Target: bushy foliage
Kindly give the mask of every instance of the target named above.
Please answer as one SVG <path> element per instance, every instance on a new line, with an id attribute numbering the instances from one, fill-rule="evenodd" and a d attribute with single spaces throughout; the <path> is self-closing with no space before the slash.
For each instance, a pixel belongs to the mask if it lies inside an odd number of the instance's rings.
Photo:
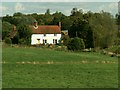
<path id="1" fill-rule="evenodd" d="M 83 39 L 76 37 L 72 39 L 71 39 L 67 46 L 68 48 L 68 50 L 78 51 L 84 49 L 85 47 L 85 43 L 84 45 Z"/>
<path id="2" fill-rule="evenodd" d="M 12 39 L 11 37 L 12 43 L 13 44 L 18 44 L 19 42 L 19 36 L 17 32 L 16 34 Z"/>
<path id="3" fill-rule="evenodd" d="M 110 13 L 102 11 L 100 12 L 102 13 L 94 13 L 92 17 L 91 17 L 89 21 L 90 25 L 91 26 L 93 31 L 93 35 L 94 47 L 96 48 L 100 47 L 101 48 L 107 48 L 113 45 L 114 45 L 114 43 L 117 33 L 117 29 L 115 21 L 113 17 Z"/>
<path id="4" fill-rule="evenodd" d="M 13 25 L 8 22 L 2 22 L 2 39 L 5 39 L 12 30 L 13 29 Z"/>
<path id="5" fill-rule="evenodd" d="M 10 38 L 5 38 L 5 43 L 8 44 L 12 44 L 12 42 Z"/>
<path id="6" fill-rule="evenodd" d="M 120 36 L 120 31 L 117 31 L 117 27 L 116 26 L 118 25 L 120 29 L 120 22 L 119 24 L 120 18 L 120 12 L 117 16 L 116 14 L 116 21 L 115 23 L 115 19 L 110 13 L 102 11 L 99 13 L 94 13 L 90 11 L 86 12 L 88 13 L 83 13 L 82 9 L 78 10 L 77 8 L 73 8 L 71 12 L 71 15 L 69 16 L 64 15 L 62 12 L 57 11 L 54 13 L 52 15 L 49 9 L 44 13 L 46 14 L 39 14 L 35 13 L 26 15 L 19 12 L 18 13 L 14 13 L 14 15 L 12 16 L 7 15 L 2 18 L 2 22 L 3 26 L 2 31 L 2 38 L 4 39 L 8 34 L 11 29 L 11 26 L 12 24 L 21 28 L 17 28 L 17 29 L 19 33 L 19 39 L 23 39 L 28 40 L 28 36 L 27 38 L 25 37 L 30 35 L 25 25 L 31 25 L 36 18 L 37 21 L 39 26 L 40 25 L 58 25 L 59 22 L 61 22 L 61 29 L 64 30 L 68 30 L 69 37 L 72 38 L 77 37 L 82 38 L 85 44 L 85 48 L 107 48 L 112 46 L 113 45 L 119 45 L 118 41 L 120 41 L 119 39 L 119 37 L 117 41 L 116 38 Z M 65 36 L 63 45 L 67 45 L 69 41 Z M 21 24 L 24 24 L 22 27 Z M 6 23 L 7 22 L 9 23 Z M 15 39 L 16 41 L 16 38 Z M 21 43 L 21 40 L 20 41 Z"/>
<path id="7" fill-rule="evenodd" d="M 22 44 L 28 44 L 26 45 L 30 44 L 30 39 L 32 34 L 32 30 L 29 28 L 30 27 L 24 24 L 22 24 L 18 27 L 17 27 L 19 38 L 19 43 Z"/>
<path id="8" fill-rule="evenodd" d="M 0 18 L 0 40 L 2 40 L 2 20 Z"/>
<path id="9" fill-rule="evenodd" d="M 105 50 L 109 52 L 114 52 L 112 53 L 120 54 L 120 45 L 116 45 L 118 46 L 113 46 L 106 49 Z"/>
<path id="10" fill-rule="evenodd" d="M 62 37 L 60 42 L 62 42 L 60 43 L 64 45 L 67 46 L 70 40 L 69 36 L 66 36 L 66 35 Z"/>

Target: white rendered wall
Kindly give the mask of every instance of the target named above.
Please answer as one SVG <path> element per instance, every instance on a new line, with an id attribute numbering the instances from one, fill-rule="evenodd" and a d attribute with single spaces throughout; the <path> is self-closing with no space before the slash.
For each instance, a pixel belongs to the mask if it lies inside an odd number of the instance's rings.
<path id="1" fill-rule="evenodd" d="M 57 39 L 57 43 L 59 43 L 59 41 L 61 38 L 61 34 L 57 34 L 55 37 L 54 34 L 46 34 L 46 36 L 43 35 L 45 34 L 32 34 L 31 39 L 31 45 L 33 45 L 38 44 L 38 40 L 36 39 L 40 39 L 40 44 L 43 44 L 43 38 L 45 40 L 46 39 L 48 44 L 53 44 L 53 39 Z"/>

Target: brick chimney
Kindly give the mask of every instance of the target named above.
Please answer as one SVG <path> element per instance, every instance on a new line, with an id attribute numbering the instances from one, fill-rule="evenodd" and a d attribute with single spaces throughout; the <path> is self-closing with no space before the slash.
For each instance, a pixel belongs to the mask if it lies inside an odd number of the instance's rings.
<path id="1" fill-rule="evenodd" d="M 38 25 L 37 21 L 35 20 L 33 24 L 35 28 L 36 27 L 38 26 Z"/>

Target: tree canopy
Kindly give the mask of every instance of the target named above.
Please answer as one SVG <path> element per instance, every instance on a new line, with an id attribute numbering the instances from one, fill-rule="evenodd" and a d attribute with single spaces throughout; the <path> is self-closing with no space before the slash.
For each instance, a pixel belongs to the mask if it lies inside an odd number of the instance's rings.
<path id="1" fill-rule="evenodd" d="M 100 48 L 105 48 L 114 45 L 115 39 L 117 37 L 119 37 L 119 34 L 116 34 L 120 32 L 120 31 L 117 30 L 117 26 L 119 26 L 120 28 L 120 13 L 116 14 L 116 18 L 113 17 L 110 13 L 102 11 L 98 13 L 94 13 L 90 11 L 86 12 L 88 13 L 83 13 L 83 10 L 81 9 L 73 8 L 71 11 L 71 15 L 67 16 L 62 13 L 63 12 L 56 11 L 55 13 L 51 14 L 50 9 L 47 9 L 45 13 L 43 14 L 39 14 L 35 13 L 31 14 L 25 14 L 18 12 L 19 13 L 14 13 L 13 16 L 11 16 L 7 15 L 2 18 L 3 29 L 2 33 L 3 33 L 2 39 L 4 39 L 10 31 L 12 29 L 12 25 L 19 27 L 18 30 L 20 37 L 20 39 L 25 38 L 26 35 L 28 34 L 25 30 L 29 28 L 25 27 L 32 24 L 35 19 L 38 23 L 38 25 L 59 25 L 59 23 L 60 21 L 62 26 L 61 29 L 64 30 L 68 30 L 69 36 L 71 38 L 73 38 L 78 37 L 83 39 L 86 48 L 95 48 L 99 47 Z M 21 26 L 21 24 L 24 25 L 26 26 L 22 26 Z"/>

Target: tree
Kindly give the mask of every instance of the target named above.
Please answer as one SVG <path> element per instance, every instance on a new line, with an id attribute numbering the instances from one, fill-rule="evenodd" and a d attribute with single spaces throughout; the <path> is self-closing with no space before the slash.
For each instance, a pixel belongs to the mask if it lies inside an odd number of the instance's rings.
<path id="1" fill-rule="evenodd" d="M 2 39 L 2 20 L 0 18 L 0 42 Z"/>
<path id="2" fill-rule="evenodd" d="M 72 21 L 69 16 L 64 16 L 66 17 L 61 20 L 62 24 L 62 28 L 61 26 L 62 30 L 69 30 L 71 25 L 72 25 L 73 22 Z"/>
<path id="3" fill-rule="evenodd" d="M 40 21 L 41 23 L 43 21 L 45 25 L 50 25 L 53 19 L 52 15 L 50 13 L 50 9 L 47 9 L 44 15 L 40 15 L 42 16 L 42 20 L 41 18 Z"/>
<path id="4" fill-rule="evenodd" d="M 5 39 L 5 43 L 8 44 L 12 44 L 12 43 L 11 39 L 6 37 Z"/>
<path id="5" fill-rule="evenodd" d="M 60 21 L 62 25 L 61 29 L 64 30 L 68 30 L 69 36 L 71 38 L 73 38 L 78 37 L 83 39 L 86 48 L 105 48 L 114 45 L 114 42 L 120 41 L 119 36 L 120 38 L 120 12 L 116 15 L 116 19 L 117 23 L 115 23 L 115 19 L 110 13 L 102 11 L 99 13 L 94 13 L 90 11 L 86 12 L 88 13 L 83 13 L 83 10 L 81 9 L 73 8 L 70 16 L 66 16 L 61 12 L 56 11 L 55 13 L 51 14 L 50 13 L 50 9 L 47 9 L 45 13 L 46 14 L 39 14 L 35 13 L 31 14 L 23 14 L 19 12 L 16 13 L 12 16 L 7 15 L 2 18 L 3 23 L 4 22 L 8 22 L 10 24 L 12 24 L 18 27 L 22 24 L 27 25 L 31 25 L 35 19 L 38 23 L 40 25 L 58 25 L 58 24 Z M 2 28 L 4 29 L 2 33 L 3 33 L 3 39 L 8 34 L 11 26 L 10 26 L 7 24 L 2 26 L 6 26 Z M 118 31 L 116 24 L 119 26 Z M 21 38 L 22 35 L 21 33 L 20 37 Z M 117 40 L 114 39 L 118 38 L 117 39 Z M 15 37 L 18 38 L 19 38 L 19 37 Z M 22 30 L 21 32 L 22 33 Z"/>
<path id="6" fill-rule="evenodd" d="M 53 16 L 53 20 L 52 20 L 51 24 L 55 25 L 59 25 L 57 24 L 62 21 L 65 17 L 66 16 L 62 13 L 57 11 L 51 16 Z"/>
<path id="7" fill-rule="evenodd" d="M 13 25 L 8 22 L 2 22 L 2 40 L 4 40 L 9 34 L 13 29 Z"/>
<path id="8" fill-rule="evenodd" d="M 118 26 L 118 33 L 120 30 L 120 11 L 117 15 L 116 13 L 116 23 Z M 120 36 L 119 34 L 118 36 Z"/>
<path id="9" fill-rule="evenodd" d="M 18 13 L 14 13 L 13 16 L 13 17 L 17 16 L 21 16 L 25 15 L 20 12 L 16 12 Z"/>
<path id="10" fill-rule="evenodd" d="M 45 13 L 46 14 L 48 14 L 49 16 L 50 12 L 50 9 L 47 9 Z"/>
<path id="11" fill-rule="evenodd" d="M 117 29 L 116 25 L 115 20 L 111 14 L 103 11 L 100 13 L 94 13 L 94 15 L 91 15 L 93 16 L 89 18 L 89 23 L 93 31 L 93 37 L 94 43 L 94 47 L 99 48 L 106 48 L 110 46 L 114 45 L 114 43 L 116 36 Z"/>
<path id="12" fill-rule="evenodd" d="M 117 36 L 115 43 L 116 45 L 120 45 L 120 11 L 117 15 L 116 13 L 116 22 L 118 27 L 118 31 Z M 118 3 L 120 4 L 120 2 Z M 118 6 L 120 7 L 120 5 Z"/>
<path id="13" fill-rule="evenodd" d="M 30 44 L 31 37 L 32 33 L 32 31 L 29 26 L 25 25 L 26 24 L 22 24 L 17 27 L 19 38 L 19 43 L 22 44 L 28 44 L 26 45 Z"/>
<path id="14" fill-rule="evenodd" d="M 31 16 L 15 16 L 17 17 L 13 17 L 13 22 L 11 23 L 17 26 L 20 24 L 22 24 L 31 25 L 35 19 Z"/>
<path id="15" fill-rule="evenodd" d="M 23 24 L 31 25 L 32 23 L 35 19 L 32 15 L 26 15 L 19 12 L 18 13 L 14 13 L 13 16 L 11 16 L 7 15 L 2 18 L 2 21 L 9 22 L 11 24 L 15 25 L 16 26 L 22 23 Z M 37 20 L 37 19 L 36 18 L 36 20 Z"/>
<path id="16" fill-rule="evenodd" d="M 83 10 L 82 9 L 78 10 L 77 8 L 73 8 L 71 12 L 71 16 L 81 16 L 83 14 Z"/>
<path id="17" fill-rule="evenodd" d="M 90 27 L 89 22 L 85 19 L 83 19 L 77 18 L 73 23 L 69 30 L 69 36 L 72 38 L 77 37 L 82 38 L 85 43 L 85 47 L 88 48 L 93 48 L 93 37 L 92 28 Z"/>
<path id="18" fill-rule="evenodd" d="M 13 24 L 13 17 L 8 15 L 7 15 L 2 18 L 2 22 L 10 22 L 8 23 Z"/>

